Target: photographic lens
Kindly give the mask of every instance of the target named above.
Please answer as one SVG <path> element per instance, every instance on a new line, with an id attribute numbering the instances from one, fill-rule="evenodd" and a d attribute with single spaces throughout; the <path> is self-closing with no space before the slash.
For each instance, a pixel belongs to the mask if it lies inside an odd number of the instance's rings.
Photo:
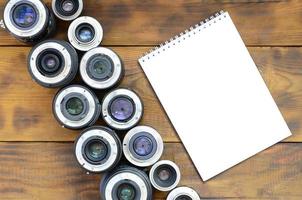
<path id="1" fill-rule="evenodd" d="M 117 129 L 121 130 L 125 130 L 131 128 L 137 124 L 141 118 L 143 113 L 143 107 L 142 103 L 140 99 L 135 92 L 127 89 L 119 88 L 121 89 L 116 89 L 107 94 L 103 100 L 102 115 L 106 123 L 110 126 Z"/>
<path id="2" fill-rule="evenodd" d="M 83 9 L 83 1 L 81 0 L 52 0 L 52 7 L 53 11 L 57 17 L 61 19 L 66 21 L 70 21 L 76 19 L 81 13 Z"/>
<path id="3" fill-rule="evenodd" d="M 80 129 L 94 124 L 98 118 L 100 114 L 100 104 L 97 98 L 94 93 L 87 88 L 79 85 L 72 85 L 67 87 L 60 90 L 55 97 L 53 103 L 53 108 L 54 114 L 59 123 L 63 126 L 67 128 L 74 129 Z"/>
<path id="4" fill-rule="evenodd" d="M 72 115 L 78 115 L 83 112 L 84 108 L 84 106 L 82 100 L 76 97 L 72 97 L 74 98 L 71 98 L 67 101 L 66 106 L 67 112 Z"/>
<path id="5" fill-rule="evenodd" d="M 118 189 L 118 199 L 121 200 L 134 200 L 135 198 L 135 189 L 132 185 L 128 184 L 124 183 L 126 184 L 122 184 L 118 187 L 117 191 Z"/>
<path id="6" fill-rule="evenodd" d="M 186 187 L 178 187 L 171 191 L 167 197 L 167 200 L 200 200 L 200 198 L 196 191 L 195 192 L 192 188 Z"/>
<path id="7" fill-rule="evenodd" d="M 80 72 L 83 80 L 90 86 L 96 89 L 105 89 L 109 88 L 113 86 L 119 82 L 122 76 L 123 70 L 121 61 L 116 53 L 111 50 L 107 48 L 99 47 L 100 48 L 95 48 L 87 52 L 83 57 L 81 61 L 80 68 Z"/>
<path id="8" fill-rule="evenodd" d="M 176 187 L 180 180 L 180 171 L 177 165 L 171 161 L 165 160 L 161 161 L 160 161 L 153 165 L 150 171 L 149 177 L 152 184 L 155 188 L 161 191 L 168 191 L 173 189 Z"/>
<path id="9" fill-rule="evenodd" d="M 31 26 L 35 23 L 37 16 L 37 14 L 35 10 L 31 5 L 27 4 L 19 4 L 13 11 L 13 19 L 16 24 L 21 27 L 26 27 L 26 28 Z"/>
<path id="10" fill-rule="evenodd" d="M 40 43 L 33 48 L 29 54 L 28 59 L 28 68 L 29 72 L 35 81 L 39 84 L 45 87 L 60 87 L 65 85 L 71 82 L 74 78 L 77 72 L 78 68 L 78 58 L 77 53 L 72 46 L 68 43 L 64 41 L 56 40 L 47 40 L 41 43 Z"/>
<path id="11" fill-rule="evenodd" d="M 97 47 L 101 42 L 103 37 L 103 30 L 101 24 L 95 19 L 91 17 L 85 16 L 75 19 L 70 25 L 68 31 L 68 38 L 71 44 L 77 49 L 81 51 L 88 51 L 93 48 Z"/>
<path id="12" fill-rule="evenodd" d="M 130 101 L 132 100 L 126 97 L 120 96 L 112 100 L 111 104 L 110 105 L 110 114 L 115 120 L 125 122 L 129 120 L 132 116 L 134 114 L 135 108 L 134 102 Z"/>
<path id="13" fill-rule="evenodd" d="M 133 167 L 127 166 L 121 166 L 111 171 L 104 175 L 100 185 L 101 198 L 104 200 L 108 199 L 125 200 L 152 200 L 152 187 L 150 182 L 146 174 L 142 171 Z"/>
<path id="14" fill-rule="evenodd" d="M 160 135 L 156 130 L 151 127 L 147 126 L 138 126 L 131 129 L 125 136 L 123 142 L 123 151 L 125 156 L 128 161 L 137 166 L 142 167 L 146 167 L 152 165 L 159 160 L 163 152 L 163 141 Z"/>
<path id="15" fill-rule="evenodd" d="M 122 154 L 122 148 L 121 143 L 118 137 L 114 131 L 108 128 L 101 126 L 94 126 L 84 130 L 77 139 L 75 143 L 75 151 L 76 157 L 79 163 L 82 167 L 88 171 L 97 173 L 109 170 L 116 166 L 120 159 Z"/>
<path id="16" fill-rule="evenodd" d="M 38 0 L 9 0 L 5 6 L 4 11 L 4 22 L 5 26 L 10 33 L 16 38 L 24 42 L 33 43 L 37 42 L 50 36 L 54 32 L 55 28 L 55 20 L 53 15 L 42 1 Z"/>

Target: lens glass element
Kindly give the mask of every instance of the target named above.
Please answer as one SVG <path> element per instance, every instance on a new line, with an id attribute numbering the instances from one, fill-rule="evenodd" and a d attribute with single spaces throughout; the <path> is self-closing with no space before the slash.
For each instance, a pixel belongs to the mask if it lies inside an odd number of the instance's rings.
<path id="1" fill-rule="evenodd" d="M 158 176 L 161 181 L 166 181 L 170 179 L 171 175 L 171 171 L 167 168 L 163 168 L 158 171 Z"/>
<path id="2" fill-rule="evenodd" d="M 115 98 L 110 105 L 110 113 L 113 118 L 119 121 L 127 121 L 131 118 L 134 113 L 135 108 L 134 104 L 130 99 L 126 97 L 121 96 Z"/>
<path id="3" fill-rule="evenodd" d="M 150 154 L 151 153 L 153 149 L 153 145 L 152 141 L 149 137 L 145 136 L 141 136 L 137 138 L 136 138 L 133 143 L 133 146 L 135 153 L 141 156 L 146 156 Z"/>
<path id="4" fill-rule="evenodd" d="M 95 31 L 93 27 L 89 24 L 83 23 L 85 24 L 80 24 L 76 29 L 76 36 L 79 41 L 85 43 L 91 42 L 94 38 L 95 34 Z"/>
<path id="5" fill-rule="evenodd" d="M 73 1 L 69 0 L 64 0 L 66 1 L 63 1 L 62 5 L 62 9 L 66 12 L 71 12 L 74 8 L 75 6 Z"/>
<path id="6" fill-rule="evenodd" d="M 35 23 L 37 16 L 37 14 L 35 10 L 32 5 L 27 4 L 23 3 L 19 5 L 13 10 L 13 19 L 16 25 L 23 28 L 27 28 L 31 26 Z"/>
<path id="7" fill-rule="evenodd" d="M 80 99 L 76 97 L 73 97 L 69 99 L 66 103 L 66 108 L 67 112 L 71 115 L 78 115 L 82 113 L 84 109 L 84 107 L 83 103 Z"/>
<path id="8" fill-rule="evenodd" d="M 86 155 L 90 160 L 95 161 L 100 161 L 104 159 L 106 157 L 107 153 L 108 150 L 106 145 L 103 141 L 95 139 L 87 143 L 87 145 L 85 147 L 85 151 Z"/>
<path id="9" fill-rule="evenodd" d="M 107 80 L 112 77 L 114 69 L 112 59 L 109 57 L 103 54 L 97 54 L 88 60 L 87 67 L 87 72 L 90 77 L 91 78 L 97 80 L 103 81 Z"/>
<path id="10" fill-rule="evenodd" d="M 178 197 L 177 196 L 176 200 L 192 200 L 192 198 L 186 195 L 182 195 Z"/>
<path id="11" fill-rule="evenodd" d="M 124 183 L 126 184 L 121 184 L 118 188 L 118 199 L 121 200 L 134 200 L 136 195 L 135 193 L 135 189 L 132 185 L 128 184 Z"/>

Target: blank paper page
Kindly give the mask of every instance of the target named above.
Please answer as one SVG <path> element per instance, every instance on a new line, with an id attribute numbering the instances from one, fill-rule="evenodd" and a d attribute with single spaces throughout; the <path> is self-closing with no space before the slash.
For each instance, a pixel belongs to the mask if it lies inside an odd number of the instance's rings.
<path id="1" fill-rule="evenodd" d="M 178 37 L 139 59 L 139 62 L 166 112 L 203 180 L 207 180 L 229 168 L 291 135 L 290 131 L 241 38 L 228 13 L 225 12 Z"/>

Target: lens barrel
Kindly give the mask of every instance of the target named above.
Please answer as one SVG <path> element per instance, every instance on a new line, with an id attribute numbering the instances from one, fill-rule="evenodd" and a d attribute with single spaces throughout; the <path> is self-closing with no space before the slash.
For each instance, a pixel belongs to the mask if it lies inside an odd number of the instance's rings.
<path id="1" fill-rule="evenodd" d="M 3 18 L 6 29 L 17 39 L 23 42 L 30 43 L 35 43 L 40 41 L 48 37 L 54 33 L 56 26 L 55 18 L 53 14 L 43 2 L 39 0 L 9 0 L 5 6 L 4 10 L 4 14 Z"/>
<path id="2" fill-rule="evenodd" d="M 145 172 L 130 166 L 121 166 L 106 174 L 105 174 L 100 184 L 100 192 L 102 200 L 141 200 L 153 200 L 152 188 L 151 184 Z"/>
<path id="3" fill-rule="evenodd" d="M 71 85 L 62 89 L 58 92 L 54 98 L 53 103 L 53 112 L 55 117 L 60 124 L 64 127 L 71 129 L 81 129 L 94 124 L 98 119 L 100 114 L 101 106 L 96 96 L 92 91 L 85 87 L 80 85 Z"/>
<path id="4" fill-rule="evenodd" d="M 82 16 L 74 20 L 70 25 L 68 31 L 68 38 L 71 44 L 77 49 L 81 51 L 87 51 L 98 46 L 101 42 L 103 37 L 103 29 L 100 23 L 95 19 L 91 17 L 86 16 Z"/>
<path id="5" fill-rule="evenodd" d="M 159 160 L 163 152 L 164 146 L 163 141 L 160 135 L 156 130 L 151 127 L 147 126 L 136 126 L 129 131 L 125 136 L 123 142 L 123 151 L 126 158 L 129 162 L 137 166 L 142 167 L 146 167 L 152 165 Z"/>
<path id="6" fill-rule="evenodd" d="M 111 169 L 117 165 L 122 155 L 122 148 L 120 140 L 114 131 L 106 127 L 100 126 L 94 126 L 84 130 L 80 135 L 75 142 L 75 153 L 78 163 L 85 169 L 90 172 L 98 173 L 106 171 Z"/>
<path id="7" fill-rule="evenodd" d="M 52 0 L 52 9 L 55 15 L 60 19 L 66 21 L 70 21 L 75 19 L 78 17 L 79 17 L 83 10 L 83 0 Z"/>
<path id="8" fill-rule="evenodd" d="M 123 68 L 122 63 L 119 57 L 115 52 L 110 49 L 102 47 L 98 47 L 90 50 L 84 54 L 81 60 L 80 67 L 80 73 L 82 78 L 86 84 L 93 88 L 98 89 L 107 89 L 114 86 L 121 80 L 123 73 Z"/>
<path id="9" fill-rule="evenodd" d="M 78 70 L 78 57 L 77 53 L 73 47 L 68 43 L 64 41 L 60 40 L 47 40 L 40 43 L 33 47 L 28 56 L 28 70 L 33 79 L 39 84 L 44 87 L 53 88 L 65 86 L 73 80 Z"/>
<path id="10" fill-rule="evenodd" d="M 167 160 L 161 160 L 153 165 L 149 173 L 149 177 L 152 184 L 155 188 L 161 191 L 169 191 L 175 188 L 178 184 L 180 180 L 181 176 L 179 168 L 174 162 Z"/>
<path id="11" fill-rule="evenodd" d="M 178 187 L 171 191 L 167 197 L 167 200 L 200 200 L 198 193 L 191 188 L 187 187 Z"/>
<path id="12" fill-rule="evenodd" d="M 102 116 L 105 122 L 111 127 L 118 130 L 126 130 L 131 128 L 135 126 L 139 122 L 142 117 L 143 113 L 143 105 L 141 100 L 137 94 L 133 91 L 128 89 L 123 88 L 119 88 L 110 92 L 104 97 L 103 101 L 102 112 Z"/>

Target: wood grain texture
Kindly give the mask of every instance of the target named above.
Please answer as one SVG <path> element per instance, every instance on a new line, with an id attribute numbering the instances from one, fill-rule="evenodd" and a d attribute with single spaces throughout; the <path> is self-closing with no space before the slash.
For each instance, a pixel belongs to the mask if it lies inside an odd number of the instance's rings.
<path id="1" fill-rule="evenodd" d="M 19 143 L 11 142 L 9 143 L 0 143 L 0 199 L 7 200 L 51 200 L 55 199 L 74 200 L 92 200 L 99 199 L 98 189 L 101 175 L 86 175 L 84 171 L 78 167 L 73 154 L 73 147 L 72 143 Z M 223 197 L 245 199 L 255 198 L 256 199 L 302 199 L 302 159 L 302 144 L 279 144 L 255 156 L 210 180 L 206 182 L 202 182 L 187 155 L 181 144 L 170 144 L 165 144 L 165 149 L 163 159 L 168 159 L 172 160 L 178 164 L 182 173 L 181 185 L 187 185 L 193 187 L 204 198 L 215 198 L 220 199 Z M 155 200 L 163 200 L 166 195 L 165 193 L 155 192 Z"/>
<path id="2" fill-rule="evenodd" d="M 29 48 L 6 47 L 0 49 L 0 53 L 3 57 L 0 61 L 0 86 L 1 90 L 0 99 L 0 141 L 73 141 L 78 132 L 61 128 L 55 120 L 52 114 L 51 103 L 56 90 L 43 88 L 32 81 L 27 71 L 26 62 L 26 58 Z M 302 48 L 249 48 L 250 51 L 278 105 L 294 135 L 286 141 L 302 141 L 302 52 Z M 138 57 L 150 48 L 136 47 L 114 47 L 113 49 L 120 55 L 124 62 L 126 73 L 125 77 L 121 85 L 136 90 L 142 98 L 144 103 L 145 113 L 141 124 L 145 124 L 150 125 L 156 128 L 167 142 L 179 141 L 179 140 L 148 82 L 137 62 Z M 102 99 L 103 93 L 96 91 L 100 99 Z M 98 124 L 102 124 L 102 120 L 99 120 Z"/>
<path id="3" fill-rule="evenodd" d="M 90 15 L 97 18 L 103 25 L 105 32 L 103 44 L 108 45 L 156 45 L 172 37 L 192 25 L 207 17 L 215 12 L 223 9 L 229 12 L 244 40 L 247 45 L 274 45 L 285 46 L 302 45 L 302 28 L 302 20 L 302 1 L 298 0 L 265 1 L 255 0 L 212 0 L 208 1 L 194 0 L 113 0 L 104 0 L 100 1 L 92 0 L 85 0 L 85 6 L 84 15 Z M 0 31 L 0 45 L 20 45 L 20 43 L 3 31 Z M 68 23 L 62 23 L 60 20 L 59 24 L 60 30 L 56 37 L 61 38 L 66 38 L 66 31 L 68 27 Z M 3 13 L 3 6 L 6 0 L 0 0 L 0 13 Z M 46 0 L 47 4 L 50 5 L 50 0 Z"/>

